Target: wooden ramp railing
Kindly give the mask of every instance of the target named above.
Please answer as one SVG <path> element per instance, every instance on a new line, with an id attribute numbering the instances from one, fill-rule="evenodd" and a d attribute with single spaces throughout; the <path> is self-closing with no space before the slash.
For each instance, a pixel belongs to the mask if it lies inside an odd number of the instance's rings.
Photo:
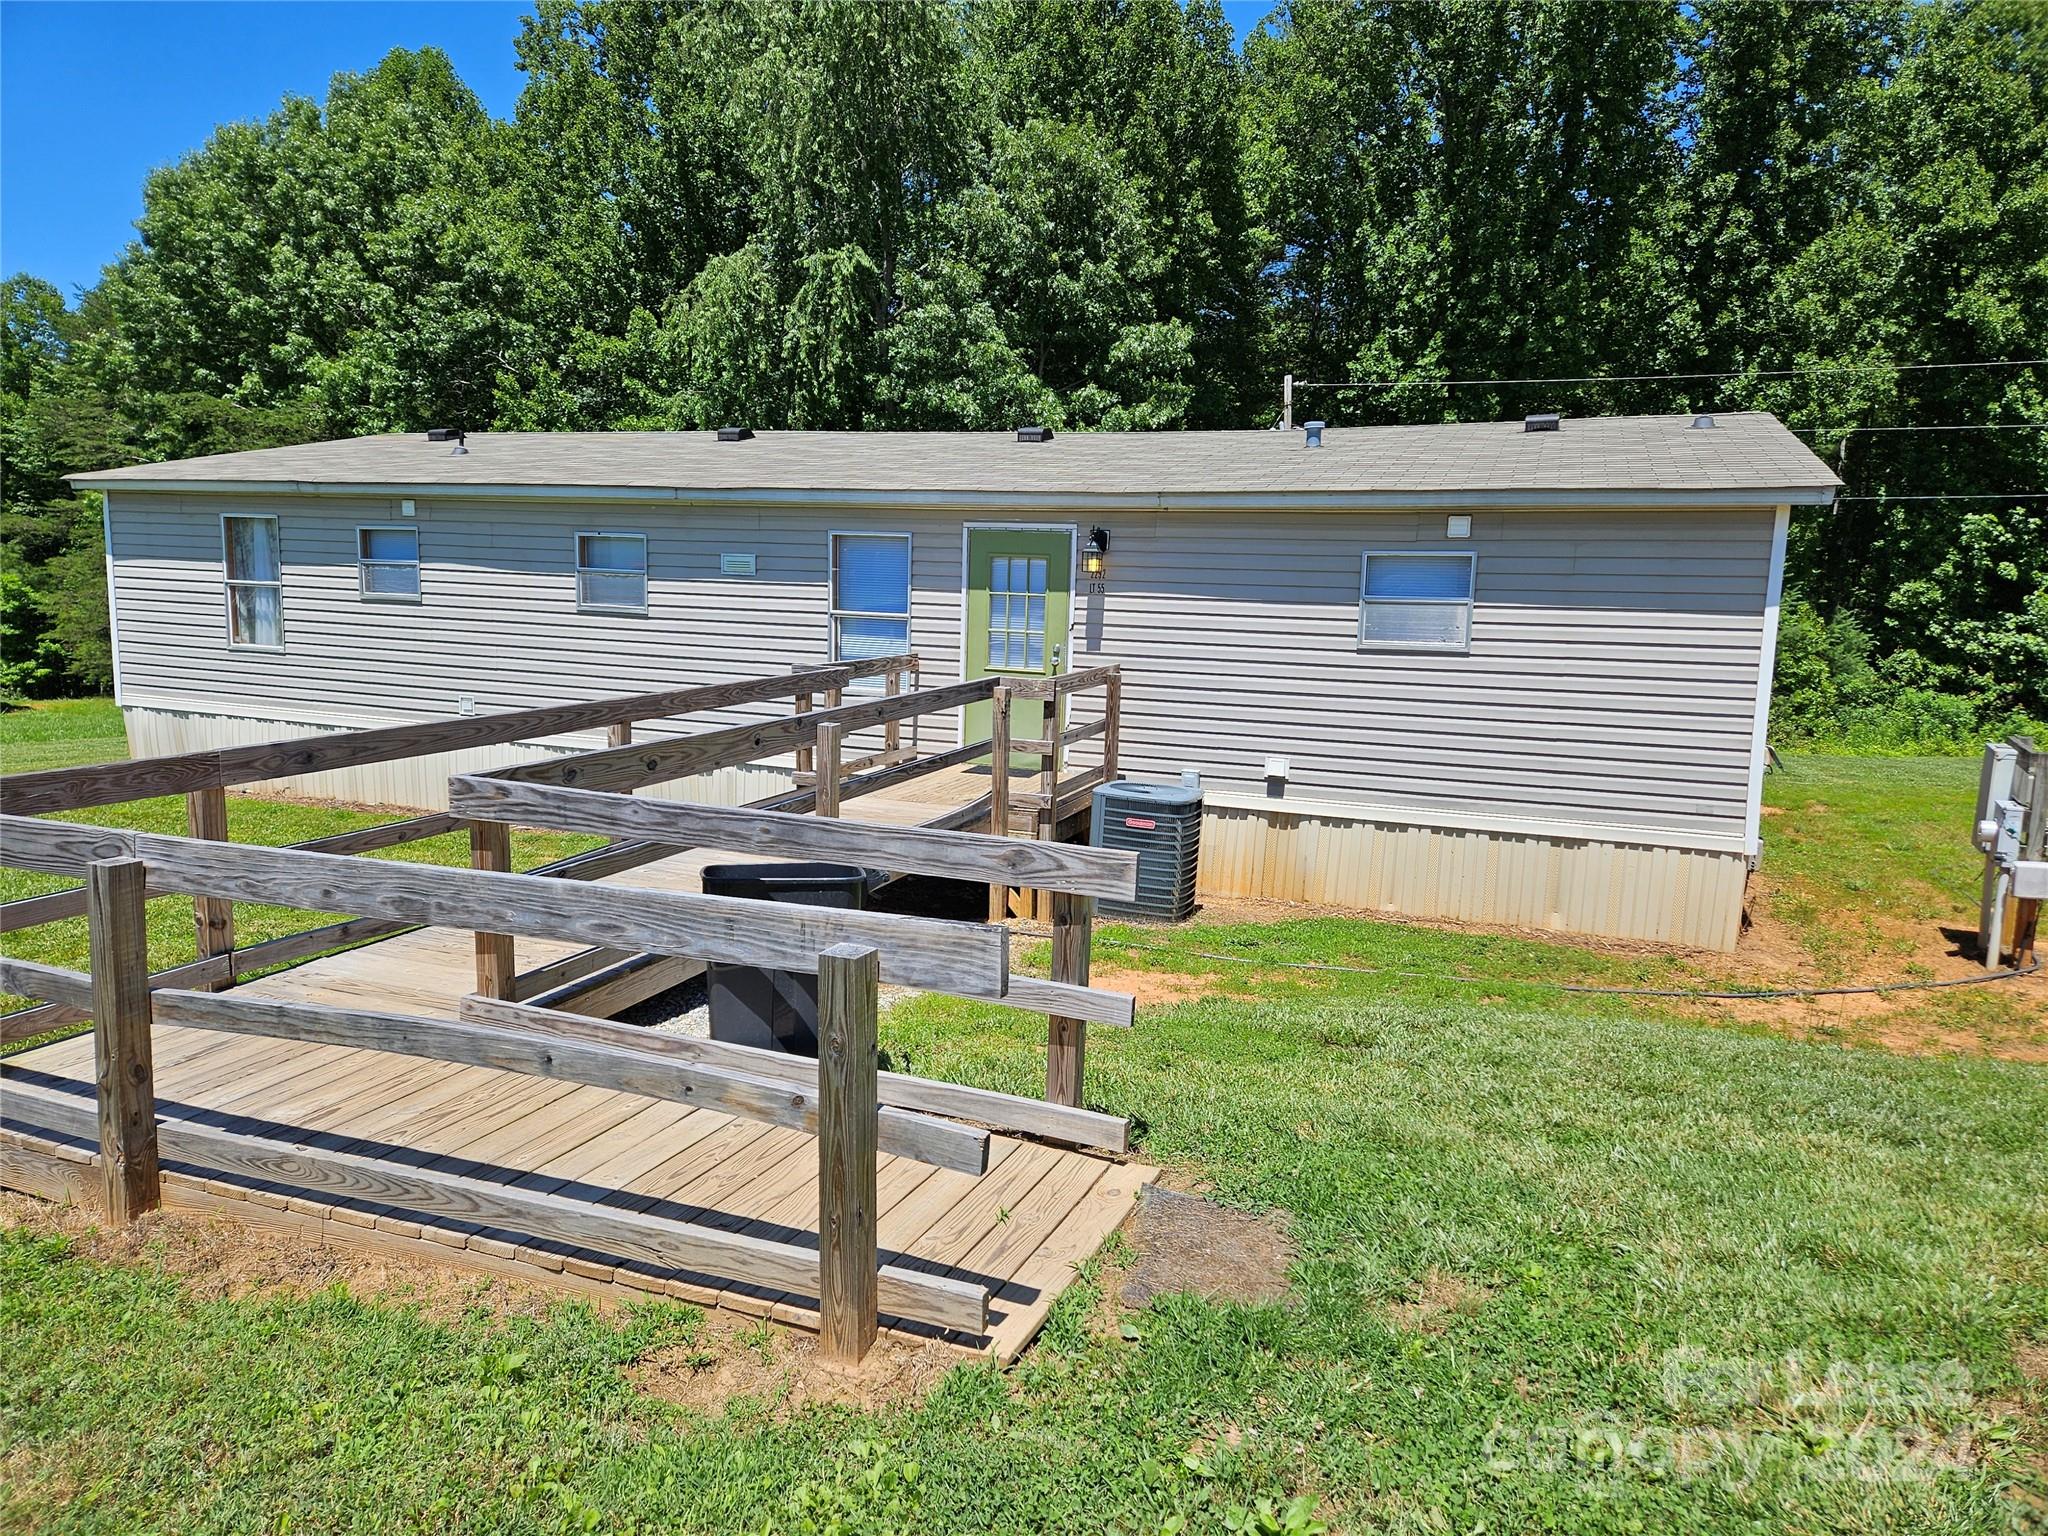
<path id="1" fill-rule="evenodd" d="M 562 733 L 607 728 L 614 743 L 630 739 L 632 724 L 790 698 L 810 689 L 845 688 L 865 676 L 899 680 L 914 670 L 916 658 L 904 655 L 682 689 L 113 763 L 0 776 L 0 810 L 20 816 L 72 812 L 170 794 L 186 795 L 191 836 L 228 842 L 227 789 L 270 780 L 479 748 L 512 745 Z M 198 960 L 157 974 L 152 985 L 219 987 L 256 972 L 404 931 L 410 923 L 358 918 L 246 946 L 235 946 L 231 901 L 202 895 L 194 898 Z M 439 811 L 293 845 L 302 851 L 354 855 L 462 831 L 465 819 Z M 85 915 L 85 891 L 69 890 L 0 904 L 0 934 Z M 632 847 L 601 850 L 561 861 L 540 871 L 572 879 L 597 879 L 668 853 Z M 47 1004 L 30 1016 L 9 1016 L 14 1039 L 76 1021 L 87 1015 L 67 1005 Z M 477 868 L 500 867 L 494 828 L 471 853 Z M 479 953 L 482 964 L 495 966 L 504 952 L 496 945 Z"/>
<path id="2" fill-rule="evenodd" d="M 1087 933 L 1094 899 L 1135 890 L 1132 854 L 1020 840 L 959 830 L 989 818 L 1001 793 L 913 828 L 842 819 L 845 801 L 990 753 L 988 740 L 921 757 L 902 745 L 901 724 L 997 693 L 992 679 L 904 693 L 914 657 L 888 660 L 625 699 L 0 779 L 0 863 L 84 880 L 83 888 L 0 907 L 0 930 L 86 915 L 92 973 L 0 959 L 0 988 L 46 1002 L 0 1019 L 0 1042 L 19 1041 L 71 1020 L 95 1020 L 96 1105 L 10 1080 L 9 1099 L 50 1117 L 50 1129 L 99 1141 L 109 1215 L 118 1222 L 156 1203 L 159 1157 L 468 1220 L 485 1220 L 727 1278 L 819 1295 L 828 1351 L 857 1356 L 882 1312 L 975 1332 L 986 1323 L 987 1291 L 876 1264 L 874 1158 L 888 1153 L 978 1175 L 987 1165 L 987 1132 L 959 1121 L 1115 1152 L 1128 1147 L 1128 1122 L 1080 1108 L 1085 1022 L 1131 1023 L 1132 999 L 1087 986 Z M 373 1049 L 560 1079 L 694 1104 L 815 1134 L 820 1148 L 820 1253 L 349 1154 L 311 1150 L 156 1115 L 151 1022 Z M 593 884 L 602 876 L 699 846 L 761 851 L 1050 892 L 1056 914 L 1052 979 L 1011 975 L 1007 933 L 997 926 Z M 605 749 L 451 779 L 450 810 L 282 849 L 227 842 L 222 790 L 232 784 L 596 726 L 609 730 Z M 817 971 L 821 979 L 821 1059 L 815 1063 L 713 1042 L 652 1035 L 533 1004 L 578 978 L 680 960 Z M 1047 1103 L 878 1071 L 875 992 L 882 982 L 1031 1009 L 1049 1015 Z M 216 993 L 247 971 L 422 924 L 477 934 L 477 983 L 456 1021 Z M 745 808 L 634 798 L 632 789 L 807 747 L 811 783 Z M 84 808 L 169 792 L 192 795 L 191 837 L 165 836 L 21 815 Z M 672 739 L 633 741 L 632 725 L 653 715 L 795 697 L 799 714 Z M 146 900 L 167 895 L 192 897 L 202 956 L 153 976 L 146 967 Z M 235 949 L 229 915 L 236 900 L 347 914 L 346 921 Z M 604 834 L 608 845 L 523 875 L 508 870 L 513 824 Z M 469 828 L 471 869 L 356 858 L 356 853 Z M 521 977 L 512 965 L 515 936 L 582 942 L 587 949 Z M 882 752 L 847 762 L 846 736 L 881 727 Z M 840 692 L 862 675 L 890 680 L 881 696 L 846 703 Z M 807 691 L 825 693 L 824 709 L 802 709 Z M 1114 720 L 1096 734 L 1113 758 Z M 1078 673 L 1068 688 L 1116 681 Z"/>

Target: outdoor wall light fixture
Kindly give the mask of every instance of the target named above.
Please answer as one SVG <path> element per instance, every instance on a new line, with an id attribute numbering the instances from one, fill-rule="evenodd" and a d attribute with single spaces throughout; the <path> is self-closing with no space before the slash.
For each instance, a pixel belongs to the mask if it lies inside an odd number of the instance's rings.
<path id="1" fill-rule="evenodd" d="M 1110 541 L 1109 531 L 1099 526 L 1091 528 L 1083 553 L 1083 572 L 1090 577 L 1100 577 L 1105 570 L 1107 549 Z"/>

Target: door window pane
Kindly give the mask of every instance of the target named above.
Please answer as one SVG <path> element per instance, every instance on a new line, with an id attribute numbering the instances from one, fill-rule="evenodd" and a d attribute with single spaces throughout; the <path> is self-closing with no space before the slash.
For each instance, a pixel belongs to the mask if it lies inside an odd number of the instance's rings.
<path id="1" fill-rule="evenodd" d="M 1046 592 L 1048 560 L 1037 557 L 996 556 L 991 560 L 989 588 L 989 628 L 987 665 L 990 669 L 1043 671 L 1045 662 Z"/>

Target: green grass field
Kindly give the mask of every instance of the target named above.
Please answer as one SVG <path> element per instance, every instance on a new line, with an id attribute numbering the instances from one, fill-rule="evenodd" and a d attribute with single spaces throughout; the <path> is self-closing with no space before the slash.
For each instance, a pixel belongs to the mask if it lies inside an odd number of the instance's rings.
<path id="1" fill-rule="evenodd" d="M 599 1317 L 580 1305 L 432 1314 L 389 1294 L 201 1296 L 160 1246 L 114 1263 L 32 1221 L 0 1241 L 0 1529 L 57 1532 L 1108 1532 L 1246 1531 L 1655 1533 L 2040 1531 L 2048 1514 L 2048 1234 L 2048 1070 L 1966 1055 L 1906 1056 L 1709 1027 L 1653 1001 L 1557 994 L 1543 978 L 1684 983 L 1712 963 L 1319 917 L 1298 923 L 1103 932 L 1096 961 L 1183 979 L 1186 1000 L 1144 1008 L 1137 1029 L 1090 1034 L 1089 1101 L 1137 1120 L 1143 1156 L 1233 1206 L 1284 1212 L 1300 1252 L 1290 1303 L 1249 1309 L 1174 1296 L 1135 1313 L 1114 1307 L 1116 1244 L 1058 1304 L 1041 1342 L 1009 1373 L 961 1366 L 924 1397 L 864 1411 L 743 1397 L 704 1413 L 637 1392 L 625 1371 L 650 1354 L 683 1371 L 790 1346 L 772 1331 L 734 1335 L 679 1307 Z M 1861 899 L 1879 936 L 1902 881 L 1925 882 L 1924 903 L 1966 898 L 1969 774 L 1952 765 L 1807 761 L 1774 783 L 1777 879 L 1816 904 Z M 882 1043 L 896 1068 L 1026 1093 L 1042 1086 L 1043 1026 L 1011 1011 L 925 996 L 887 1012 Z M 1279 969 L 1280 960 L 1388 964 L 1405 975 Z M 1824 814 L 1867 843 L 1860 859 L 1806 826 Z"/>

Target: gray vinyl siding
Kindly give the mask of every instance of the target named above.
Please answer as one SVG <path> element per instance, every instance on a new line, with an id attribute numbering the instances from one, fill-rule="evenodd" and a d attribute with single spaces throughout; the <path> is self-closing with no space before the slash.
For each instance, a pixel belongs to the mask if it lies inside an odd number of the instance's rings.
<path id="1" fill-rule="evenodd" d="M 1102 524 L 1111 531 L 1107 596 L 1075 595 L 1071 652 L 1125 664 L 1122 767 L 1145 776 L 1199 769 L 1213 788 L 1263 794 L 1266 758 L 1289 758 L 1288 796 L 1430 811 L 1740 835 L 1743 830 L 1773 511 L 1652 512 L 1480 511 L 1470 540 L 1444 540 L 1442 513 L 1182 512 L 1038 515 L 1020 505 L 1017 522 Z M 115 493 L 111 517 L 123 700 L 335 723 L 448 716 L 466 694 L 484 711 L 653 690 L 819 663 L 828 654 L 827 537 L 831 530 L 913 534 L 913 643 L 929 684 L 959 675 L 962 516 L 949 512 L 609 505 L 450 499 L 420 500 L 421 603 L 367 603 L 357 597 L 356 527 L 397 519 L 395 502 L 373 498 Z M 1476 601 L 1469 654 L 1359 650 L 1356 640 L 1360 552 L 1410 548 L 1476 552 Z M 219 517 L 227 510 L 278 514 L 284 571 L 284 652 L 230 651 L 224 638 Z M 574 606 L 574 534 L 584 530 L 648 535 L 649 613 L 580 615 Z M 724 552 L 755 554 L 757 577 L 720 577 Z M 926 745 L 953 741 L 950 720 L 925 724 Z M 783 713 L 771 704 L 721 718 Z"/>
<path id="2" fill-rule="evenodd" d="M 744 513 L 479 501 L 418 502 L 422 593 L 419 603 L 366 602 L 357 595 L 356 527 L 401 520 L 394 501 L 367 499 L 115 494 L 112 524 L 122 695 L 127 699 L 288 716 L 293 709 L 373 721 L 453 715 L 466 695 L 480 712 L 652 691 L 820 664 L 828 657 L 828 532 L 884 529 L 913 533 L 912 642 L 941 681 L 958 673 L 959 519 L 931 515 L 845 524 L 823 511 Z M 284 650 L 268 653 L 227 648 L 224 632 L 219 523 L 226 511 L 277 514 L 282 552 Z M 644 614 L 580 613 L 575 604 L 574 542 L 577 532 L 644 532 L 648 541 L 648 611 Z M 719 575 L 721 553 L 754 553 L 759 574 L 750 578 Z M 787 704 L 754 706 L 703 718 L 725 721 L 787 713 Z"/>
<path id="3" fill-rule="evenodd" d="M 1272 514 L 1242 519 L 1171 513 L 1111 522 L 1108 596 L 1082 599 L 1076 624 L 1087 645 L 1126 665 L 1122 763 L 1136 772 L 1199 768 L 1213 787 L 1264 794 L 1267 757 L 1289 759 L 1288 796 L 1430 810 L 1739 834 L 1744 825 L 1773 509 L 1694 513 L 1501 511 L 1475 515 L 1471 540 L 1445 539 L 1443 514 Z M 1475 604 L 1469 653 L 1361 650 L 1357 641 L 1359 553 L 1406 549 L 1476 552 Z"/>

